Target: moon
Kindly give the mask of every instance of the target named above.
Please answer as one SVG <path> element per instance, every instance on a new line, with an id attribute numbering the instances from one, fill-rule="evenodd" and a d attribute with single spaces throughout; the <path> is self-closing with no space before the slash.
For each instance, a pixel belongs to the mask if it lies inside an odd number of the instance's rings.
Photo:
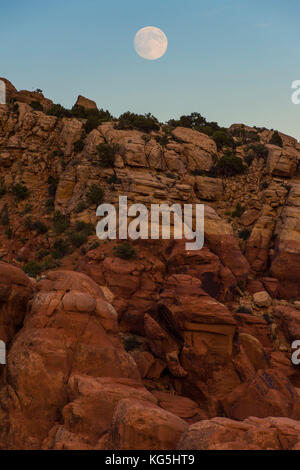
<path id="1" fill-rule="evenodd" d="M 134 46 L 137 53 L 139 55 L 143 58 L 149 60 L 155 60 L 163 56 L 167 49 L 168 45 L 168 41 L 166 36 L 164 32 L 160 29 L 156 27 L 152 26 L 148 26 L 141 29 L 136 33 L 134 40 Z"/>

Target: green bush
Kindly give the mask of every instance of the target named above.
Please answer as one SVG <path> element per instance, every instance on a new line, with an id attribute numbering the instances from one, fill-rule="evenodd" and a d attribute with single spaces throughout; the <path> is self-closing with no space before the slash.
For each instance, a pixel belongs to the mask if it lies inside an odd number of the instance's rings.
<path id="1" fill-rule="evenodd" d="M 52 254 L 53 258 L 58 259 L 62 258 L 68 253 L 69 249 L 69 244 L 66 240 L 62 239 L 57 239 L 59 240 L 56 240 L 53 246 L 54 248 L 54 250 Z"/>
<path id="2" fill-rule="evenodd" d="M 0 198 L 4 196 L 6 194 L 7 190 L 4 182 L 2 181 L 0 184 Z"/>
<path id="3" fill-rule="evenodd" d="M 254 160 L 255 156 L 253 152 L 249 151 L 245 156 L 244 161 L 245 159 L 246 164 L 250 167 Z"/>
<path id="4" fill-rule="evenodd" d="M 44 234 L 48 232 L 48 228 L 42 221 L 38 220 L 34 222 L 33 223 L 33 230 L 34 230 L 39 234 Z"/>
<path id="5" fill-rule="evenodd" d="M 167 146 L 169 142 L 169 138 L 168 135 L 164 134 L 166 135 L 160 136 L 155 136 L 155 138 L 156 142 L 162 146 L 162 147 L 166 147 Z"/>
<path id="6" fill-rule="evenodd" d="M 93 225 L 85 222 L 83 221 L 78 221 L 75 226 L 76 232 L 81 232 L 86 234 L 87 236 L 95 234 L 95 230 Z"/>
<path id="7" fill-rule="evenodd" d="M 60 234 L 64 232 L 68 229 L 70 225 L 70 221 L 68 216 L 63 214 L 59 211 L 56 211 L 53 218 L 54 229 L 56 234 Z"/>
<path id="8" fill-rule="evenodd" d="M 17 202 L 23 201 L 29 197 L 29 192 L 26 186 L 21 184 L 20 184 L 16 183 L 18 184 L 13 185 L 12 190 L 13 195 L 14 195 Z"/>
<path id="9" fill-rule="evenodd" d="M 263 144 L 259 143 L 254 143 L 249 146 L 249 150 L 251 150 L 255 155 L 257 157 L 262 159 L 266 162 L 268 155 L 269 151 L 267 147 Z"/>
<path id="10" fill-rule="evenodd" d="M 251 231 L 248 229 L 244 229 L 239 232 L 239 238 L 245 240 L 246 240 L 250 237 Z"/>
<path id="11" fill-rule="evenodd" d="M 237 204 L 235 209 L 232 213 L 232 216 L 235 217 L 240 218 L 242 216 L 246 209 L 244 209 L 246 208 L 240 205 L 242 204 L 238 203 Z"/>
<path id="12" fill-rule="evenodd" d="M 217 130 L 212 134 L 212 138 L 215 142 L 217 146 L 217 149 L 220 150 L 225 146 L 229 147 L 234 148 L 234 141 L 231 135 L 224 130 Z"/>
<path id="13" fill-rule="evenodd" d="M 75 209 L 75 213 L 80 213 L 84 211 L 87 207 L 86 208 L 86 203 L 82 201 L 80 201 L 77 205 Z"/>
<path id="14" fill-rule="evenodd" d="M 5 206 L 2 210 L 1 215 L 1 223 L 4 227 L 5 226 L 9 225 L 9 217 L 8 208 L 6 204 Z"/>
<path id="15" fill-rule="evenodd" d="M 13 235 L 12 229 L 9 227 L 8 227 L 5 232 L 8 239 L 11 239 L 12 237 L 12 233 Z"/>
<path id="16" fill-rule="evenodd" d="M 55 116 L 59 118 L 67 117 L 71 117 L 71 112 L 59 104 L 54 104 L 48 109 L 47 114 L 53 116 Z"/>
<path id="17" fill-rule="evenodd" d="M 283 142 L 282 139 L 279 134 L 278 131 L 275 131 L 272 136 L 269 142 L 270 144 L 275 145 L 281 147 L 283 146 Z"/>
<path id="18" fill-rule="evenodd" d="M 45 206 L 47 213 L 50 213 L 54 211 L 55 206 L 55 202 L 53 198 L 46 200 Z"/>
<path id="19" fill-rule="evenodd" d="M 124 349 L 128 352 L 132 351 L 140 347 L 141 344 L 139 340 L 136 336 L 132 335 L 127 335 L 129 336 L 124 337 L 123 341 Z"/>
<path id="20" fill-rule="evenodd" d="M 226 153 L 217 163 L 215 167 L 217 174 L 225 176 L 233 176 L 235 175 L 244 173 L 246 168 L 241 158 L 229 153 Z"/>
<path id="21" fill-rule="evenodd" d="M 138 129 L 145 132 L 158 131 L 160 127 L 159 123 L 156 117 L 155 117 L 150 113 L 143 115 L 139 115 L 134 113 L 128 112 L 124 112 L 119 118 L 119 123 L 115 127 L 122 130 L 133 129 Z"/>
<path id="22" fill-rule="evenodd" d="M 265 181 L 261 183 L 260 188 L 262 190 L 264 190 L 268 188 L 269 184 Z"/>
<path id="23" fill-rule="evenodd" d="M 43 111 L 43 107 L 39 101 L 32 101 L 30 105 L 34 110 L 39 111 Z"/>
<path id="24" fill-rule="evenodd" d="M 79 233 L 75 232 L 71 231 L 73 232 L 70 232 L 69 237 L 70 241 L 74 247 L 78 248 L 84 244 L 87 240 L 88 236 L 87 234 L 83 232 Z"/>
<path id="25" fill-rule="evenodd" d="M 97 146 L 97 151 L 100 158 L 100 164 L 101 166 L 106 168 L 113 167 L 114 165 L 116 155 L 121 147 L 117 144 L 114 144 L 102 143 Z"/>
<path id="26" fill-rule="evenodd" d="M 110 176 L 109 175 L 108 181 L 107 179 L 108 184 L 120 184 L 121 182 L 121 181 L 115 174 Z"/>
<path id="27" fill-rule="evenodd" d="M 75 153 L 79 153 L 83 151 L 85 143 L 83 138 L 82 138 L 78 140 L 74 143 L 74 151 Z"/>
<path id="28" fill-rule="evenodd" d="M 103 190 L 100 186 L 96 184 L 92 184 L 89 188 L 86 195 L 87 202 L 91 205 L 95 204 L 98 205 L 102 203 L 103 202 L 104 194 Z"/>
<path id="29" fill-rule="evenodd" d="M 237 313 L 241 313 L 248 314 L 252 315 L 253 313 L 252 309 L 249 307 L 243 306 L 239 306 L 236 312 Z"/>
<path id="30" fill-rule="evenodd" d="M 48 190 L 48 192 L 49 196 L 54 197 L 56 193 L 59 180 L 58 178 L 53 176 L 49 176 L 47 180 Z"/>
<path id="31" fill-rule="evenodd" d="M 49 250 L 43 249 L 42 249 L 38 252 L 37 257 L 40 261 L 41 260 L 50 254 Z"/>
<path id="32" fill-rule="evenodd" d="M 114 248 L 114 255 L 120 258 L 125 259 L 127 260 L 133 258 L 136 254 L 136 250 L 127 242 L 125 242 L 115 247 Z"/>
<path id="33" fill-rule="evenodd" d="M 29 261 L 31 262 L 26 263 L 23 267 L 24 272 L 31 277 L 35 277 L 42 272 L 42 265 L 34 261 Z"/>

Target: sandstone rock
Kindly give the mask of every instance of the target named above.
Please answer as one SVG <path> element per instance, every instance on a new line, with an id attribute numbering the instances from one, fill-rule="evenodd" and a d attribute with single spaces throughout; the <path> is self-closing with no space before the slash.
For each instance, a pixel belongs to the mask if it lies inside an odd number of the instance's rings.
<path id="1" fill-rule="evenodd" d="M 288 342 L 292 343 L 295 340 L 300 340 L 300 312 L 296 309 L 290 306 L 277 306 L 273 314 L 275 318 L 277 323 L 280 327 L 284 334 Z"/>
<path id="2" fill-rule="evenodd" d="M 223 184 L 221 179 L 217 178 L 213 178 L 202 176 L 196 176 L 195 179 L 196 185 L 196 189 L 198 193 L 200 199 L 211 201 L 217 201 L 221 199 L 223 194 Z"/>
<path id="3" fill-rule="evenodd" d="M 276 225 L 277 245 L 276 252 L 271 267 L 271 274 L 276 278 L 280 280 L 279 289 L 280 295 L 284 298 L 297 298 L 300 294 L 300 284 L 298 280 L 300 279 L 300 228 L 299 224 L 300 216 L 300 184 L 297 182 L 291 184 L 291 189 L 285 206 Z"/>
<path id="4" fill-rule="evenodd" d="M 99 377 L 104 376 L 139 379 L 139 374 L 133 360 L 124 350 L 116 333 L 116 317 L 105 301 L 101 288 L 85 275 L 79 273 L 63 271 L 50 272 L 38 286 L 39 291 L 34 298 L 31 314 L 28 318 L 25 326 L 19 334 L 8 354 L 7 369 L 11 384 L 2 389 L 1 404 L 6 403 L 5 409 L 10 412 L 5 419 L 9 422 L 11 433 L 5 439 L 5 445 L 20 448 L 40 448 L 42 440 L 46 438 L 49 431 L 57 422 L 58 411 L 64 407 L 68 398 L 66 385 L 70 374 L 82 374 Z"/>
<path id="5" fill-rule="evenodd" d="M 264 307 L 268 307 L 271 305 L 272 301 L 271 297 L 269 295 L 266 291 L 261 291 L 263 292 L 256 292 L 253 296 L 253 300 L 256 306 L 261 308 Z"/>
<path id="6" fill-rule="evenodd" d="M 111 439 L 112 449 L 125 450 L 135 449 L 138 450 L 148 449 L 157 450 L 170 450 L 175 449 L 180 438 L 186 430 L 188 426 L 186 422 L 173 414 L 145 401 L 128 399 L 124 399 L 119 402 L 113 420 L 111 435 Z"/>
<path id="7" fill-rule="evenodd" d="M 295 419 L 299 419 L 300 413 L 300 400 L 294 388 L 287 378 L 282 373 L 269 369 L 258 371 L 256 376 L 245 383 L 238 386 L 224 401 L 224 406 L 227 416 L 233 419 L 242 420 L 248 417 L 253 416 L 262 418 L 270 416 L 274 416 L 289 417 Z"/>
<path id="8" fill-rule="evenodd" d="M 88 110 L 95 109 L 97 109 L 97 104 L 93 101 L 83 96 L 79 95 L 75 104 L 75 106 L 80 106 Z"/>
<path id="9" fill-rule="evenodd" d="M 240 422 L 224 418 L 217 418 L 201 421 L 190 426 L 180 440 L 177 448 L 180 450 L 282 450 L 299 449 L 299 433 L 300 429 L 299 422 L 286 418 L 274 418 L 274 417 L 262 419 L 252 417 Z"/>
<path id="10" fill-rule="evenodd" d="M 239 336 L 240 343 L 245 351 L 248 358 L 256 370 L 263 369 L 268 367 L 268 363 L 267 356 L 259 340 L 253 336 L 249 335 L 250 334 L 241 333 Z"/>

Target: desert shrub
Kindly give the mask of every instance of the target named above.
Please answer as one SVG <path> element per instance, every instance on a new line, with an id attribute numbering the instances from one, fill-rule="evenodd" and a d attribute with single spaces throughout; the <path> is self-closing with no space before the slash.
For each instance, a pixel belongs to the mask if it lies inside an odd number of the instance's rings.
<path id="1" fill-rule="evenodd" d="M 70 221 L 68 216 L 63 214 L 59 211 L 56 211 L 53 218 L 54 229 L 56 234 L 60 234 L 64 232 L 68 229 L 70 225 Z"/>
<path id="2" fill-rule="evenodd" d="M 132 335 L 127 335 L 127 336 L 123 338 L 123 341 L 124 349 L 128 352 L 132 351 L 136 349 L 140 346 L 140 342 L 136 336 Z"/>
<path id="3" fill-rule="evenodd" d="M 48 232 L 48 228 L 42 221 L 38 220 L 33 222 L 33 230 L 34 230 L 39 234 L 44 234 Z"/>
<path id="4" fill-rule="evenodd" d="M 53 258 L 58 259 L 62 258 L 68 253 L 69 249 L 69 244 L 66 240 L 62 239 L 57 239 L 54 243 L 53 247 L 54 249 L 53 253 L 52 254 Z"/>
<path id="5" fill-rule="evenodd" d="M 49 250 L 45 249 L 42 249 L 38 252 L 37 257 L 40 261 L 41 260 L 50 254 Z"/>
<path id="6" fill-rule="evenodd" d="M 87 234 L 83 232 L 79 233 L 72 231 L 71 233 L 70 231 L 69 238 L 71 243 L 74 247 L 78 248 L 84 244 L 87 240 Z"/>
<path id="7" fill-rule="evenodd" d="M 6 235 L 8 239 L 11 239 L 13 234 L 12 229 L 9 227 L 8 227 L 5 232 Z"/>
<path id="8" fill-rule="evenodd" d="M 97 146 L 97 150 L 100 160 L 100 164 L 101 166 L 106 168 L 113 167 L 114 165 L 116 155 L 119 150 L 120 146 L 118 144 L 114 144 L 102 143 Z"/>
<path id="9" fill-rule="evenodd" d="M 87 202 L 91 205 L 95 204 L 98 205 L 102 203 L 103 202 L 104 194 L 103 189 L 97 184 L 92 184 L 89 188 L 86 195 Z"/>
<path id="10" fill-rule="evenodd" d="M 201 115 L 201 114 L 197 112 L 194 112 L 189 115 L 183 115 L 177 120 L 172 119 L 168 121 L 168 125 L 172 127 L 185 127 L 193 129 L 204 126 L 206 123 L 206 118 Z"/>
<path id="11" fill-rule="evenodd" d="M 80 213 L 84 211 L 87 207 L 86 208 L 86 203 L 84 201 L 80 201 L 77 205 L 75 209 L 75 213 Z"/>
<path id="12" fill-rule="evenodd" d="M 4 182 L 2 181 L 0 184 L 0 198 L 4 196 L 6 194 L 7 190 Z"/>
<path id="13" fill-rule="evenodd" d="M 70 111 L 59 104 L 54 104 L 47 110 L 47 114 L 53 116 L 55 116 L 59 118 L 67 117 L 71 117 L 71 115 Z"/>
<path id="14" fill-rule="evenodd" d="M 43 260 L 41 264 L 42 271 L 49 270 L 54 268 L 57 267 L 57 262 L 56 262 L 49 256 Z"/>
<path id="15" fill-rule="evenodd" d="M 77 153 L 81 153 L 84 148 L 84 139 L 82 138 L 78 140 L 74 143 L 74 152 Z"/>
<path id="16" fill-rule="evenodd" d="M 110 184 L 120 184 L 121 182 L 121 180 L 114 174 L 115 175 L 111 175 L 108 179 L 107 182 Z"/>
<path id="17" fill-rule="evenodd" d="M 251 231 L 248 229 L 244 229 L 239 232 L 239 238 L 245 240 L 246 240 L 250 237 Z"/>
<path id="18" fill-rule="evenodd" d="M 265 320 L 267 324 L 271 324 L 272 322 L 270 315 L 268 313 L 264 313 L 263 316 L 263 317 Z"/>
<path id="19" fill-rule="evenodd" d="M 49 196 L 53 197 L 55 196 L 58 184 L 58 178 L 53 176 L 49 176 L 47 180 L 48 190 L 48 192 Z"/>
<path id="20" fill-rule="evenodd" d="M 8 208 L 6 204 L 5 206 L 2 210 L 1 215 L 1 223 L 4 227 L 5 226 L 9 225 L 9 217 Z"/>
<path id="21" fill-rule="evenodd" d="M 136 250 L 127 242 L 125 242 L 115 247 L 114 248 L 114 252 L 115 256 L 116 256 L 123 259 L 128 259 L 126 260 L 133 258 L 136 254 Z"/>
<path id="22" fill-rule="evenodd" d="M 264 190 L 268 188 L 269 184 L 265 181 L 261 183 L 260 188 L 262 190 Z"/>
<path id="23" fill-rule="evenodd" d="M 110 111 L 105 111 L 103 109 L 99 110 L 85 110 L 85 116 L 87 119 L 86 124 L 85 122 L 84 128 L 87 134 L 91 132 L 93 130 L 97 128 L 104 122 L 111 121 L 114 119 L 110 113 L 108 112 Z"/>
<path id="24" fill-rule="evenodd" d="M 38 101 L 32 101 L 30 104 L 30 105 L 34 110 L 39 111 L 43 111 L 43 108 L 40 102 Z"/>
<path id="25" fill-rule="evenodd" d="M 134 113 L 128 112 L 124 112 L 119 118 L 119 122 L 115 127 L 122 130 L 131 129 L 138 129 L 145 132 L 156 131 L 160 129 L 159 123 L 156 117 L 155 117 L 150 113 L 143 115 L 139 115 Z"/>
<path id="26" fill-rule="evenodd" d="M 264 160 L 265 161 L 267 160 L 268 154 L 269 153 L 268 149 L 264 144 L 258 143 L 254 143 L 249 146 L 249 150 L 254 153 L 255 156 Z"/>
<path id="27" fill-rule="evenodd" d="M 220 150 L 225 146 L 229 147 L 234 148 L 234 142 L 233 137 L 226 131 L 221 129 L 214 132 L 211 137 L 215 142 L 217 146 L 217 149 Z"/>
<path id="28" fill-rule="evenodd" d="M 12 107 L 13 114 L 14 113 L 19 114 L 19 105 L 18 103 L 14 103 Z"/>
<path id="29" fill-rule="evenodd" d="M 237 313 L 252 314 L 253 314 L 252 309 L 249 307 L 243 306 L 239 306 L 236 312 Z"/>
<path id="30" fill-rule="evenodd" d="M 244 161 L 245 159 L 246 164 L 250 167 L 253 162 L 253 161 L 255 157 L 254 153 L 250 151 L 245 155 Z"/>
<path id="31" fill-rule="evenodd" d="M 246 209 L 244 209 L 246 208 L 240 205 L 242 204 L 238 203 L 237 204 L 235 209 L 232 213 L 232 216 L 235 217 L 240 218 L 242 216 Z"/>
<path id="32" fill-rule="evenodd" d="M 19 202 L 24 200 L 28 198 L 29 197 L 29 193 L 28 188 L 24 185 L 17 183 L 12 186 L 12 192 L 15 197 L 16 201 Z"/>
<path id="33" fill-rule="evenodd" d="M 236 156 L 235 155 L 228 152 L 217 162 L 217 163 L 215 167 L 216 171 L 217 174 L 225 176 L 233 176 L 239 174 L 244 173 L 246 168 L 241 158 Z"/>
<path id="34" fill-rule="evenodd" d="M 162 147 L 166 147 L 168 145 L 169 139 L 168 135 L 164 134 L 163 136 L 155 136 L 155 138 L 156 142 L 162 146 Z"/>
<path id="35" fill-rule="evenodd" d="M 51 198 L 46 201 L 45 206 L 47 213 L 49 213 L 53 212 L 55 207 L 55 203 L 53 198 Z"/>
<path id="36" fill-rule="evenodd" d="M 27 275 L 31 277 L 35 277 L 42 272 L 42 265 L 34 261 L 30 261 L 23 266 L 23 270 Z"/>
<path id="37" fill-rule="evenodd" d="M 78 221 L 75 226 L 76 232 L 79 232 L 84 233 L 88 236 L 94 234 L 95 232 L 94 226 L 91 224 L 87 223 L 83 221 Z"/>
<path id="38" fill-rule="evenodd" d="M 281 147 L 283 146 L 283 142 L 282 139 L 279 134 L 278 131 L 275 131 L 272 136 L 269 142 L 270 144 L 275 145 Z"/>

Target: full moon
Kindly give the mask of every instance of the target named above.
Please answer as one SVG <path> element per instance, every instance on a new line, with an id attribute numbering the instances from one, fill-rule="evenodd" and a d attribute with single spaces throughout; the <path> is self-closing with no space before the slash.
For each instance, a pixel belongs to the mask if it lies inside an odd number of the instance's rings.
<path id="1" fill-rule="evenodd" d="M 141 29 L 136 33 L 134 41 L 134 46 L 137 53 L 139 55 L 143 58 L 149 60 L 155 60 L 163 56 L 167 49 L 168 45 L 168 41 L 166 36 L 164 32 L 160 29 L 152 26 L 148 26 Z"/>

